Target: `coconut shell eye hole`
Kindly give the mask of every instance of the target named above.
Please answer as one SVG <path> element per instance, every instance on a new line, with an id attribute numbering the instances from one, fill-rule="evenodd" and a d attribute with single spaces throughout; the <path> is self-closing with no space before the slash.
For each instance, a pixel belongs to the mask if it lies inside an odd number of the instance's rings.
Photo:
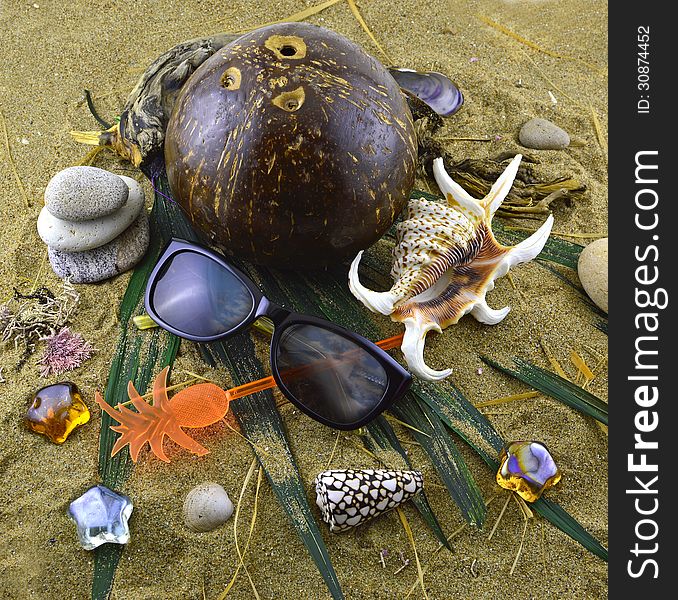
<path id="1" fill-rule="evenodd" d="M 230 67 L 225 70 L 221 78 L 221 85 L 226 89 L 234 91 L 240 88 L 242 78 L 240 70 L 236 67 Z"/>
<path id="2" fill-rule="evenodd" d="M 298 36 L 292 36 L 272 35 L 264 42 L 264 46 L 273 52 L 280 60 L 299 59 L 303 59 L 306 55 L 306 45 L 303 39 Z"/>
<path id="3" fill-rule="evenodd" d="M 272 103 L 278 107 L 288 112 L 294 112 L 300 109 L 305 100 L 305 92 L 303 87 L 299 86 L 298 88 L 290 92 L 284 92 L 280 94 L 272 100 Z"/>

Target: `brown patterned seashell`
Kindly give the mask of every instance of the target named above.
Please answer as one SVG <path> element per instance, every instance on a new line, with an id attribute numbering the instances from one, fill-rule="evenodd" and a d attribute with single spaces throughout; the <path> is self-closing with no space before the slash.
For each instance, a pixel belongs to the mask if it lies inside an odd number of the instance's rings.
<path id="1" fill-rule="evenodd" d="M 492 217 L 510 190 L 522 157 L 518 154 L 495 183 L 486 197 L 479 200 L 473 198 L 445 172 L 442 158 L 435 159 L 433 170 L 437 183 L 447 200 L 447 204 L 421 199 L 410 200 L 407 219 L 397 226 L 397 237 L 391 274 L 395 283 L 388 292 L 376 292 L 365 288 L 359 280 L 358 269 L 362 252 L 353 261 L 349 275 L 349 286 L 353 294 L 374 312 L 390 315 L 392 320 L 404 323 L 406 328 L 401 348 L 411 371 L 420 378 L 433 381 L 450 376 L 451 369 L 436 371 L 426 366 L 423 356 L 426 334 L 432 330 L 439 332 L 458 321 L 464 314 L 471 313 L 480 323 L 497 324 L 509 313 L 509 307 L 496 310 L 489 307 L 485 299 L 487 292 L 494 288 L 494 281 L 507 273 L 512 266 L 531 260 L 539 254 L 547 240 L 553 224 L 552 216 L 531 236 L 514 247 L 503 246 L 495 240 L 491 227 Z"/>

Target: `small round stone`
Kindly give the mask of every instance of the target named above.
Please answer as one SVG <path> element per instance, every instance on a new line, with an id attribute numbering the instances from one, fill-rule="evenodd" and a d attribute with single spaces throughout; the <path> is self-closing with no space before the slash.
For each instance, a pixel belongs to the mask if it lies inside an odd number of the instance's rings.
<path id="1" fill-rule="evenodd" d="M 185 525 L 194 532 L 206 532 L 215 529 L 227 521 L 233 513 L 233 505 L 222 485 L 214 483 L 203 483 L 191 490 L 185 500 L 183 508 Z"/>
<path id="2" fill-rule="evenodd" d="M 150 237 L 149 221 L 146 213 L 143 209 L 133 224 L 124 231 L 121 235 L 105 245 L 86 251 L 68 253 L 48 247 L 48 255 L 53 271 L 63 279 L 67 278 L 73 283 L 82 284 L 93 283 L 111 278 L 132 268 L 140 261 L 148 248 Z"/>
<path id="3" fill-rule="evenodd" d="M 526 147 L 534 149 L 550 149 L 557 150 L 567 148 L 570 143 L 570 138 L 567 132 L 551 122 L 545 119 L 539 118 L 533 118 L 525 123 L 522 127 L 519 133 L 519 139 L 521 144 Z"/>
<path id="4" fill-rule="evenodd" d="M 583 287 L 586 292 L 593 302 L 603 311 L 608 312 L 608 238 L 602 238 L 590 244 L 581 252 L 578 264 L 578 274 Z"/>
<path id="5" fill-rule="evenodd" d="M 46 206 L 42 210 L 38 218 L 37 226 L 39 235 L 45 244 L 51 248 L 66 252 L 81 252 L 103 246 L 117 237 L 134 222 L 144 206 L 144 194 L 141 185 L 133 179 L 123 176 L 119 176 L 127 186 L 129 191 L 128 198 L 125 204 L 113 213 L 101 218 L 79 222 L 60 219 L 52 215 Z"/>
<path id="6" fill-rule="evenodd" d="M 51 214 L 59 219 L 78 222 L 100 218 L 109 215 L 122 207 L 128 199 L 129 188 L 119 176 L 103 169 L 87 166 L 73 166 L 65 169 L 56 174 L 47 185 L 44 197 L 45 205 Z"/>

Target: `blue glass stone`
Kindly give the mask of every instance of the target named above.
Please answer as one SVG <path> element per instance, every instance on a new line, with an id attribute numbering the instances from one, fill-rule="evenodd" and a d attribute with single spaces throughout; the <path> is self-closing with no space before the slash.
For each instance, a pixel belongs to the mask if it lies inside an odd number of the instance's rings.
<path id="1" fill-rule="evenodd" d="M 126 544 L 130 538 L 128 521 L 133 509 L 132 500 L 127 496 L 115 492 L 102 485 L 96 485 L 88 490 L 82 495 L 71 503 L 68 510 L 68 516 L 75 522 L 80 543 L 85 550 L 92 550 L 105 543 Z"/>

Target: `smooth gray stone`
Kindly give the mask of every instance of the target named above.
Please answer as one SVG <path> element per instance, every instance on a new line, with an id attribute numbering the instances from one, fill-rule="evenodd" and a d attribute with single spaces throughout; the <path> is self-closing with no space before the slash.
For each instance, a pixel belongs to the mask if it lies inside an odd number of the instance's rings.
<path id="1" fill-rule="evenodd" d="M 63 279 L 68 279 L 73 283 L 93 283 L 113 277 L 130 269 L 136 265 L 144 255 L 149 245 L 150 235 L 149 223 L 147 214 L 144 209 L 132 225 L 117 238 L 103 246 L 87 251 L 70 253 L 48 248 L 48 254 L 51 266 L 55 273 Z"/>
<path id="2" fill-rule="evenodd" d="M 590 244 L 581 252 L 578 264 L 578 274 L 583 287 L 587 294 L 596 305 L 603 311 L 608 312 L 608 238 L 603 238 L 597 240 Z"/>
<path id="3" fill-rule="evenodd" d="M 44 196 L 45 205 L 51 214 L 59 219 L 78 222 L 100 218 L 109 215 L 122 207 L 128 199 L 129 189 L 123 180 L 117 175 L 103 169 L 87 166 L 73 166 L 65 169 L 56 174 L 47 185 Z"/>
<path id="4" fill-rule="evenodd" d="M 141 185 L 129 177 L 119 176 L 129 188 L 129 195 L 126 203 L 114 213 L 102 218 L 79 222 L 63 220 L 52 215 L 47 207 L 43 208 L 38 218 L 37 226 L 39 235 L 45 244 L 51 248 L 66 252 L 81 252 L 103 246 L 117 237 L 134 222 L 144 206 L 144 194 Z"/>
<path id="5" fill-rule="evenodd" d="M 547 120 L 539 118 L 535 118 L 526 122 L 522 127 L 519 133 L 519 139 L 521 144 L 526 147 L 534 149 L 545 149 L 560 150 L 568 147 L 570 143 L 570 138 L 567 132 L 551 122 Z"/>

